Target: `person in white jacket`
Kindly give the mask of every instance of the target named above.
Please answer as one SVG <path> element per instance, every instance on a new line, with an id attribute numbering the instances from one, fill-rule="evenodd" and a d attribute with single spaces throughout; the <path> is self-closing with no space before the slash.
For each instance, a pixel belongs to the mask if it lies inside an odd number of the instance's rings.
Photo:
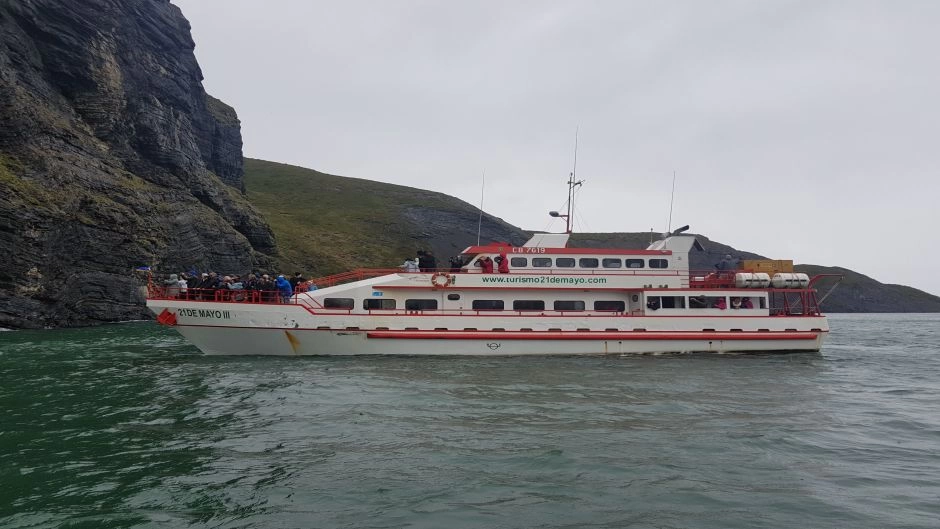
<path id="1" fill-rule="evenodd" d="M 406 259 L 403 264 L 399 267 L 405 272 L 419 272 L 418 261 L 416 257 L 411 259 Z"/>

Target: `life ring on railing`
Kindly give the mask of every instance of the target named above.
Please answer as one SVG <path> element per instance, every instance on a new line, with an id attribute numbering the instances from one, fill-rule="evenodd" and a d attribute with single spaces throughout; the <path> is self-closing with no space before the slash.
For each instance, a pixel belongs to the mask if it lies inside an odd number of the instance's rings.
<path id="1" fill-rule="evenodd" d="M 434 288 L 445 288 L 449 286 L 452 281 L 452 277 L 449 273 L 439 272 L 431 275 L 431 282 Z"/>

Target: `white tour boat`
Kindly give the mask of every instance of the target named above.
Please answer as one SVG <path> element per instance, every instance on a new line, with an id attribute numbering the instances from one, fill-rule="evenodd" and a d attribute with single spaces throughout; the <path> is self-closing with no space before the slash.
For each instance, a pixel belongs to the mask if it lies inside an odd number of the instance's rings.
<path id="1" fill-rule="evenodd" d="M 818 351 L 830 328 L 820 309 L 813 278 L 779 266 L 780 261 L 745 261 L 741 269 L 699 272 L 689 269 L 689 251 L 702 248 L 693 236 L 681 233 L 687 227 L 674 232 L 643 250 L 568 248 L 568 234 L 537 234 L 521 247 L 497 243 L 467 247 L 462 254 L 465 265 L 458 269 L 419 272 L 362 269 L 313 281 L 321 288 L 284 299 L 258 292 L 220 290 L 179 294 L 178 289 L 165 289 L 150 283 L 147 305 L 162 324 L 171 325 L 206 354 L 237 355 L 519 355 L 640 353 Z M 509 273 L 484 273 L 477 262 L 501 256 L 509 261 Z"/>

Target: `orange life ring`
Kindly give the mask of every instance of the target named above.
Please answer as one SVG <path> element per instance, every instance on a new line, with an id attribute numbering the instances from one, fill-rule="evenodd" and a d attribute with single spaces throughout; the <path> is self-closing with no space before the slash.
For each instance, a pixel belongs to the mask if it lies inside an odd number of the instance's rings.
<path id="1" fill-rule="evenodd" d="M 449 286 L 452 282 L 452 278 L 450 274 L 442 272 L 438 272 L 431 276 L 431 282 L 434 288 L 445 288 Z"/>

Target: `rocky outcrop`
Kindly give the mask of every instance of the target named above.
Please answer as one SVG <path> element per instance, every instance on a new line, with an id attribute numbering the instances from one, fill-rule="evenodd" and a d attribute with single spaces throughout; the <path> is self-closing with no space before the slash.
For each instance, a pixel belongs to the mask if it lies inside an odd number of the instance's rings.
<path id="1" fill-rule="evenodd" d="M 121 0 L 0 0 L 0 291 L 0 327 L 68 326 L 146 317 L 135 268 L 144 264 L 166 271 L 189 269 L 247 270 L 265 264 L 276 251 L 272 230 L 244 197 L 240 126 L 235 110 L 205 93 L 188 22 L 168 0 L 129 2 Z"/>

